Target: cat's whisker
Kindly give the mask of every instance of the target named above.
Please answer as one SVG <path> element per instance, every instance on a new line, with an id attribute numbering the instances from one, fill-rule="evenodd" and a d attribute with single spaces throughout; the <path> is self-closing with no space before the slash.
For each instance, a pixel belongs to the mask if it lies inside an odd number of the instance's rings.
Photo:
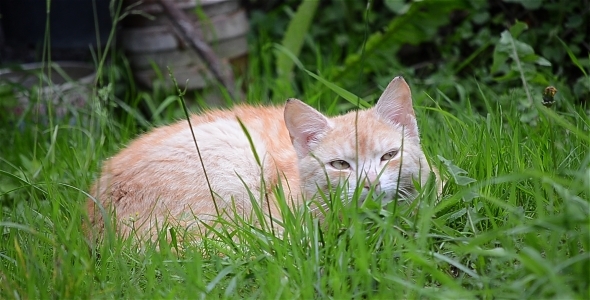
<path id="1" fill-rule="evenodd" d="M 414 200 L 417 195 L 417 192 L 413 186 L 411 187 L 407 186 L 402 186 L 397 189 L 397 194 L 396 192 L 397 197 L 397 201 L 404 202 L 410 202 Z"/>
<path id="2" fill-rule="evenodd" d="M 320 205 L 315 205 L 318 203 L 314 203 L 314 205 L 310 210 L 310 212 L 315 213 L 319 211 L 321 212 L 323 210 L 324 211 L 328 211 L 329 209 L 329 204 L 327 203 L 320 203 Z M 320 210 L 321 208 L 322 210 Z"/>

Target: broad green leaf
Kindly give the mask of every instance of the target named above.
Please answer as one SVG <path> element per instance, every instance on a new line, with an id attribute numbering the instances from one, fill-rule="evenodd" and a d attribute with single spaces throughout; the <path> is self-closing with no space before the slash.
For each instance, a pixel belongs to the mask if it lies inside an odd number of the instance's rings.
<path id="1" fill-rule="evenodd" d="M 508 58 L 509 57 L 507 53 L 503 51 L 499 51 L 499 46 L 497 46 L 493 54 L 493 60 L 491 68 L 491 73 L 493 74 L 499 71 L 502 66 L 504 66 Z"/>
<path id="2" fill-rule="evenodd" d="M 515 24 L 510 27 L 509 31 L 513 38 L 518 38 L 522 32 L 528 29 L 528 25 L 527 24 L 523 22 L 517 21 Z"/>
<path id="3" fill-rule="evenodd" d="M 542 66 L 552 66 L 551 62 L 550 62 L 546 59 L 542 57 L 538 56 L 537 57 L 535 63 Z"/>
<path id="4" fill-rule="evenodd" d="M 402 0 L 385 0 L 384 3 L 387 8 L 393 12 L 399 15 L 406 13 L 409 9 L 411 5 L 410 3 L 406 3 L 406 1 Z"/>
<path id="5" fill-rule="evenodd" d="M 449 173 L 454 180 L 457 185 L 461 185 L 462 186 L 467 185 L 473 182 L 474 182 L 478 181 L 474 179 L 466 176 L 463 176 L 469 174 L 465 170 L 455 165 L 452 161 L 445 158 L 439 155 L 438 156 L 439 160 L 446 166 Z"/>

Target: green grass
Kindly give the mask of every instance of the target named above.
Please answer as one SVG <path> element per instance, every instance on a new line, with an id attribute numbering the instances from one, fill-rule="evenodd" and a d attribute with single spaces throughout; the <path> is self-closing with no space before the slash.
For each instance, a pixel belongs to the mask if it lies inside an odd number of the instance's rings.
<path id="1" fill-rule="evenodd" d="M 6 117 L 0 123 L 0 205 L 0 299 L 100 298 L 218 298 L 307 299 L 315 298 L 440 299 L 536 299 L 540 298 L 585 299 L 589 298 L 590 258 L 590 119 L 583 107 L 571 105 L 565 98 L 555 110 L 534 105 L 537 116 L 533 121 L 520 121 L 525 112 L 519 108 L 520 92 L 496 95 L 482 87 L 480 97 L 471 101 L 485 104 L 486 112 L 475 112 L 468 102 L 462 107 L 440 94 L 427 94 L 418 86 L 412 86 L 424 150 L 448 180 L 441 200 L 437 202 L 430 184 L 412 204 L 381 206 L 374 202 L 347 206 L 337 201 L 339 195 L 325 195 L 331 209 L 323 226 L 305 207 L 284 211 L 285 236 L 277 238 L 267 226 L 261 229 L 250 226 L 251 220 L 224 221 L 210 237 L 200 242 L 167 243 L 165 236 L 183 234 L 177 230 L 163 230 L 160 242 L 141 246 L 108 234 L 104 242 L 94 248 L 82 233 L 83 205 L 87 198 L 85 192 L 98 174 L 100 163 L 153 123 L 162 124 L 183 116 L 178 101 L 167 100 L 165 92 L 117 91 L 115 74 L 126 73 L 115 68 L 105 71 L 112 86 L 94 91 L 89 111 L 80 111 L 75 120 L 52 118 L 46 123 L 31 115 L 20 127 Z M 302 85 L 295 87 L 291 82 L 278 82 L 272 71 L 272 47 L 254 49 L 247 75 L 249 103 L 281 103 L 289 97 L 298 97 L 332 115 L 350 107 L 350 103 L 331 92 L 316 94 L 318 81 L 300 72 Z M 139 106 L 156 113 L 151 122 L 139 114 Z"/>

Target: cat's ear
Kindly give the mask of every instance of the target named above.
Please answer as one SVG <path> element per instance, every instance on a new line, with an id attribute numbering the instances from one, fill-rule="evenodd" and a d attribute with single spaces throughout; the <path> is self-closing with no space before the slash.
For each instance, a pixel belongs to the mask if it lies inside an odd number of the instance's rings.
<path id="1" fill-rule="evenodd" d="M 284 114 L 284 119 L 294 147 L 299 157 L 303 157 L 308 155 L 313 146 L 317 144 L 321 138 L 331 127 L 329 120 L 322 114 L 310 106 L 297 99 L 289 99 L 285 105 Z"/>
<path id="2" fill-rule="evenodd" d="M 419 133 L 415 115 L 413 108 L 410 88 L 401 75 L 393 79 L 386 88 L 380 97 L 374 109 L 374 110 L 378 116 L 389 122 L 403 126 L 405 135 L 414 138 L 419 139 Z"/>

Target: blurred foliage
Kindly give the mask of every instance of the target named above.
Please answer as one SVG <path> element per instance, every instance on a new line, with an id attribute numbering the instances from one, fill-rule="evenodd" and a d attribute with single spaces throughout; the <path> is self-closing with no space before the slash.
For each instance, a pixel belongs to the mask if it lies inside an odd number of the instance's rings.
<path id="1" fill-rule="evenodd" d="M 432 96 L 439 91 L 448 96 L 459 105 L 470 98 L 476 107 L 485 105 L 475 100 L 483 89 L 499 95 L 522 95 L 522 107 L 530 107 L 532 100 L 541 102 L 543 89 L 551 84 L 560 91 L 556 97 L 557 103 L 566 99 L 574 103 L 587 103 L 590 98 L 590 55 L 590 45 L 586 37 L 590 35 L 590 0 L 569 1 L 565 6 L 561 0 L 430 0 L 416 1 L 392 0 L 378 1 L 333 0 L 321 2 L 305 38 L 305 44 L 298 57 L 305 68 L 361 96 L 369 95 L 375 92 L 378 85 L 383 86 L 395 75 L 407 75 L 412 83 L 425 87 Z M 283 39 L 287 27 L 301 1 L 272 1 L 246 0 L 245 4 L 250 10 L 253 32 L 256 38 L 268 38 L 271 43 L 278 43 Z M 505 101 L 503 97 L 499 96 L 497 101 Z"/>

